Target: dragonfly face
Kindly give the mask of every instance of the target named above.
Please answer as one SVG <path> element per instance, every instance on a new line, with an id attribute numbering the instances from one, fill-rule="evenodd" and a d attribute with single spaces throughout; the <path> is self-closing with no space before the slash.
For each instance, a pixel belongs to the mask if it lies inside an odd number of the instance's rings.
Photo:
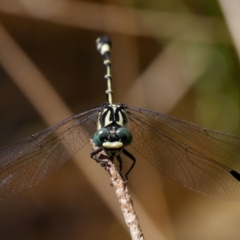
<path id="1" fill-rule="evenodd" d="M 115 105 L 115 104 L 107 103 L 103 104 L 99 113 L 98 122 L 98 129 L 93 136 L 93 141 L 98 148 L 98 149 L 94 151 L 91 155 L 93 158 L 99 151 L 104 150 L 112 161 L 116 157 L 120 158 L 119 154 L 121 153 L 124 147 L 131 144 L 132 140 L 132 135 L 130 131 L 126 128 L 128 121 L 126 111 L 126 107 L 122 104 Z M 98 158 L 96 157 L 93 159 L 98 160 Z"/>

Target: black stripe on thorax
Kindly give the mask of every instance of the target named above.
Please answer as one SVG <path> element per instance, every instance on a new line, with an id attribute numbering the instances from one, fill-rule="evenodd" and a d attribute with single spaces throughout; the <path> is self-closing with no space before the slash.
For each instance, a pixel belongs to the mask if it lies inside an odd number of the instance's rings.
<path id="1" fill-rule="evenodd" d="M 107 103 L 103 105 L 99 114 L 99 124 L 98 128 L 108 127 L 109 125 L 113 125 L 124 126 L 126 125 L 128 121 L 127 116 L 125 109 L 125 106 L 122 104 L 112 105 L 108 103 Z"/>

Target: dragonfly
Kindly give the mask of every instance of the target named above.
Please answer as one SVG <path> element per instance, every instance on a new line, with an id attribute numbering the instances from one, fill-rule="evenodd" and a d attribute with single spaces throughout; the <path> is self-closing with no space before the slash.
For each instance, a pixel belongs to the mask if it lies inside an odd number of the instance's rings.
<path id="1" fill-rule="evenodd" d="M 97 162 L 101 162 L 98 155 L 101 151 L 105 152 L 111 161 L 118 161 L 120 172 L 122 169 L 122 155 L 131 160 L 131 166 L 125 175 L 126 181 L 136 161 L 131 151 L 137 151 L 163 174 L 181 184 L 187 188 L 209 196 L 225 200 L 240 201 L 240 173 L 235 169 L 240 162 L 240 137 L 208 129 L 180 119 L 152 111 L 129 106 L 124 104 L 114 104 L 113 99 L 110 55 L 111 51 L 111 40 L 105 35 L 96 40 L 98 50 L 103 57 L 106 74 L 105 78 L 107 87 L 106 94 L 107 102 L 99 106 L 73 116 L 39 132 L 0 149 L 0 199 L 6 198 L 30 188 L 40 183 L 54 173 L 78 151 L 92 140 L 96 147 L 89 155 Z"/>

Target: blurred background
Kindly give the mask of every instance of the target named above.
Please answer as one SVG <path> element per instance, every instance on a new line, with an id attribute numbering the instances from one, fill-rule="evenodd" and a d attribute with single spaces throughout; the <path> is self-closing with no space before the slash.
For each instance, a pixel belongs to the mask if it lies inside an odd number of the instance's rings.
<path id="1" fill-rule="evenodd" d="M 122 102 L 130 105 L 164 113 L 214 129 L 238 135 L 240 134 L 239 118 L 240 102 L 240 43 L 239 20 L 240 2 L 231 0 L 208 1 L 188 0 L 135 1 L 127 0 L 104 1 L 56 0 L 0 0 L 0 145 L 3 146 L 39 131 L 72 115 L 99 105 L 105 101 L 105 93 L 104 70 L 101 57 L 95 48 L 95 39 L 103 34 L 109 35 L 113 42 L 112 62 L 113 72 L 113 86 L 115 102 Z M 87 240 L 97 239 L 110 240 L 130 239 L 114 191 L 110 186 L 109 178 L 103 169 L 88 157 L 92 147 L 88 144 L 75 159 L 69 161 L 54 175 L 36 187 L 0 202 L 0 240 L 30 239 Z M 129 177 L 129 186 L 145 239 L 188 240 L 216 239 L 220 240 L 239 239 L 240 203 L 226 202 L 209 198 L 186 189 L 162 175 L 155 168 L 136 153 L 137 165 Z"/>

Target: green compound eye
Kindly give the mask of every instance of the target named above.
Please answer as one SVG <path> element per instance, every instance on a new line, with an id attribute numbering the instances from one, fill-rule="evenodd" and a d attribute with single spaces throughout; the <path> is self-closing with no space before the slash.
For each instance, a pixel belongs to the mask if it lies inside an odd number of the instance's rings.
<path id="1" fill-rule="evenodd" d="M 100 129 L 96 132 L 95 133 L 93 137 L 93 140 L 96 145 L 100 147 L 101 145 L 102 147 L 103 142 L 106 140 L 110 133 L 109 132 L 106 128 L 102 128 Z"/>
<path id="2" fill-rule="evenodd" d="M 128 129 L 124 128 L 118 128 L 116 132 L 116 134 L 120 139 L 121 141 L 125 146 L 130 144 L 132 141 L 132 135 L 130 131 Z"/>

